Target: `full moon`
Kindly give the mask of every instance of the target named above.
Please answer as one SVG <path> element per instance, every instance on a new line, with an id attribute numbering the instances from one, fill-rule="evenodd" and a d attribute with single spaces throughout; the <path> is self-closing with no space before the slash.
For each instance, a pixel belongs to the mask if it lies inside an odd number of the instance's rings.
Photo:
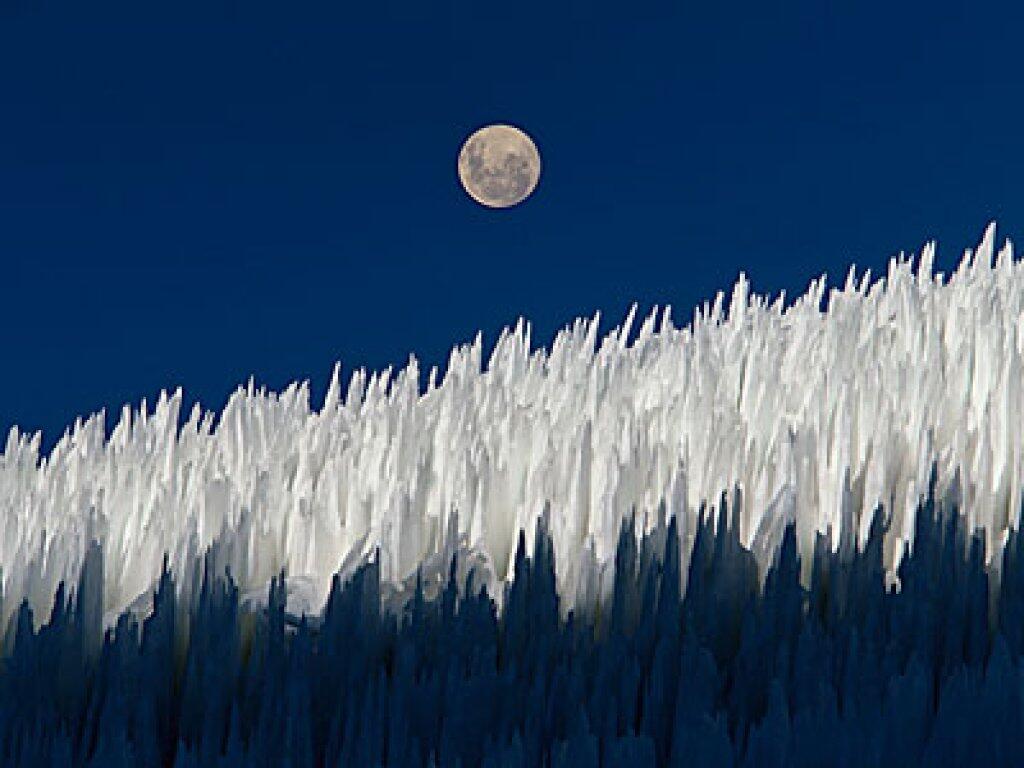
<path id="1" fill-rule="evenodd" d="M 463 143 L 458 159 L 458 175 L 464 189 L 476 201 L 482 205 L 494 208 L 507 208 L 520 203 L 533 192 L 538 182 L 540 173 L 540 157 L 536 146 L 528 135 L 514 126 L 502 124 L 491 124 L 476 131 Z"/>

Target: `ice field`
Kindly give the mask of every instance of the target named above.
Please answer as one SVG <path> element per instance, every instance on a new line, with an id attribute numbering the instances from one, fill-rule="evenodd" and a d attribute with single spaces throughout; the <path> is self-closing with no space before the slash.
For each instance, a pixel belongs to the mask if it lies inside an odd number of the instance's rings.
<path id="1" fill-rule="evenodd" d="M 108 440 L 102 412 L 76 423 L 47 456 L 40 455 L 40 437 L 11 430 L 0 458 L 0 556 L 3 626 L 25 596 L 41 618 L 61 580 L 74 584 L 90 539 L 100 541 L 104 555 L 104 613 L 111 619 L 126 606 L 147 606 L 166 552 L 174 573 L 187 575 L 210 545 L 245 594 L 258 600 L 281 567 L 289 574 L 289 611 L 319 611 L 337 570 L 348 573 L 379 551 L 381 577 L 390 600 L 408 594 L 419 566 L 428 585 L 439 585 L 457 548 L 463 574 L 471 567 L 496 600 L 513 566 L 518 531 L 525 528 L 531 546 L 536 520 L 546 509 L 564 605 L 589 604 L 611 590 L 614 555 L 622 518 L 636 510 L 638 534 L 659 529 L 670 514 L 677 516 L 684 560 L 704 501 L 714 510 L 722 493 L 736 489 L 740 539 L 766 568 L 789 520 L 795 521 L 798 552 L 809 555 L 817 531 L 866 539 L 872 511 L 882 501 L 893 514 L 883 553 L 887 569 L 897 566 L 933 461 L 938 461 L 938 490 L 958 498 L 968 530 L 983 527 L 990 558 L 1018 521 L 1022 484 L 1024 267 L 990 227 L 949 276 L 933 272 L 934 243 L 915 256 L 892 257 L 885 277 L 849 272 L 844 288 L 826 293 L 823 277 L 793 302 L 753 295 L 744 276 L 677 328 L 668 309 L 657 309 L 635 327 L 632 311 L 619 328 L 599 339 L 597 318 L 575 320 L 546 348 L 534 348 L 526 322 L 504 332 L 488 355 L 481 338 L 452 350 L 446 372 L 430 371 L 424 390 L 415 358 L 399 372 L 353 373 L 346 390 L 337 367 L 322 407 L 311 405 L 308 384 L 294 384 L 279 394 L 249 385 L 235 391 L 221 414 L 195 408 L 180 426 L 181 389 L 135 411 L 126 406 Z"/>

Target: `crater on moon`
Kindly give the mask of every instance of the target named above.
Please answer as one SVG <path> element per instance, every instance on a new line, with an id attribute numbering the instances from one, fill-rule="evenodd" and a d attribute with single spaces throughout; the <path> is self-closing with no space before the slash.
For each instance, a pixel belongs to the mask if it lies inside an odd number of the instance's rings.
<path id="1" fill-rule="evenodd" d="M 458 160 L 458 175 L 465 190 L 476 202 L 489 207 L 502 208 L 516 205 L 530 195 L 536 187 L 540 173 L 540 156 L 535 144 L 528 135 L 516 127 L 505 124 L 494 124 L 478 129 L 463 143 Z"/>

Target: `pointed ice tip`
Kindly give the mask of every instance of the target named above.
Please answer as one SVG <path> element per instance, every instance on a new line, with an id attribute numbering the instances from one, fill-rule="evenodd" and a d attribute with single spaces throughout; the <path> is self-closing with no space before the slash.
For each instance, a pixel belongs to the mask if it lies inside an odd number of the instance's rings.
<path id="1" fill-rule="evenodd" d="M 856 272 L 856 263 L 851 263 L 846 279 L 843 290 L 847 292 L 854 288 Z"/>
<path id="2" fill-rule="evenodd" d="M 666 303 L 662 313 L 659 331 L 663 333 L 673 328 L 671 317 L 672 306 Z"/>
<path id="3" fill-rule="evenodd" d="M 341 386 L 340 382 L 341 366 L 340 361 L 336 361 L 333 367 L 324 401 L 323 412 L 336 409 L 340 402 L 340 398 Z"/>
<path id="4" fill-rule="evenodd" d="M 20 434 L 17 425 L 13 425 L 9 430 L 5 451 L 5 455 L 9 455 L 13 453 L 16 445 L 20 442 L 19 437 Z"/>
<path id="5" fill-rule="evenodd" d="M 995 235 L 996 231 L 996 223 L 993 219 L 986 227 L 981 240 L 975 252 L 974 266 L 979 266 L 983 263 L 986 268 L 991 268 L 993 263 Z"/>
<path id="6" fill-rule="evenodd" d="M 619 331 L 618 342 L 620 348 L 625 348 L 628 338 L 633 326 L 638 307 L 638 303 L 634 302 L 631 305 L 626 318 Z"/>
<path id="7" fill-rule="evenodd" d="M 919 283 L 922 281 L 931 281 L 933 273 L 934 257 L 936 250 L 936 240 L 931 240 L 924 245 L 917 262 L 916 275 Z"/>

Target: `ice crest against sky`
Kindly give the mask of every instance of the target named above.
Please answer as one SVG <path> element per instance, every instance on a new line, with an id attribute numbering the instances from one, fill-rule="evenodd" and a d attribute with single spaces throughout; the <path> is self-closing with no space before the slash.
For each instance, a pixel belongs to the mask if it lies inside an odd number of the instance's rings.
<path id="1" fill-rule="evenodd" d="M 470 567 L 496 598 L 511 569 L 520 528 L 531 546 L 537 517 L 546 512 L 558 563 L 557 583 L 565 605 L 589 603 L 608 590 L 621 519 L 636 509 L 639 533 L 661 526 L 662 514 L 678 516 L 686 556 L 702 502 L 714 509 L 722 492 L 738 487 L 740 537 L 766 566 L 787 522 L 795 519 L 799 551 L 809 553 L 817 532 L 846 530 L 863 542 L 876 503 L 891 504 L 892 520 L 886 543 L 886 565 L 896 566 L 935 461 L 940 494 L 954 489 L 971 528 L 983 527 L 990 556 L 1018 520 L 1022 480 L 1024 270 L 1007 243 L 996 251 L 994 224 L 949 277 L 933 273 L 934 243 L 915 257 L 894 257 L 880 280 L 850 272 L 843 288 L 831 291 L 824 312 L 824 278 L 791 304 L 754 295 L 742 274 L 728 298 L 721 292 L 679 329 L 666 309 L 656 310 L 635 328 L 632 312 L 621 327 L 598 339 L 598 318 L 576 320 L 545 349 L 533 349 L 526 322 L 504 332 L 486 361 L 481 338 L 454 349 L 442 378 L 433 371 L 423 392 L 415 359 L 399 372 L 355 373 L 344 392 L 337 368 L 322 408 L 311 409 L 308 384 L 294 384 L 279 394 L 248 386 L 235 392 L 220 415 L 195 408 L 180 427 L 181 390 L 135 412 L 126 406 L 108 441 L 102 413 L 77 423 L 47 457 L 39 455 L 40 438 L 11 431 L 0 459 L 0 564 L 3 580 L 2 623 L 25 596 L 44 619 L 59 580 L 74 582 L 91 538 L 103 545 L 106 615 L 146 603 L 166 552 L 173 572 L 187 576 L 214 541 L 216 567 L 228 567 L 244 592 L 257 599 L 283 566 L 291 583 L 290 610 L 317 611 L 337 570 L 347 572 L 379 550 L 383 577 L 396 599 L 407 592 L 420 565 L 428 584 L 441 580 L 456 549 L 463 578 Z"/>

